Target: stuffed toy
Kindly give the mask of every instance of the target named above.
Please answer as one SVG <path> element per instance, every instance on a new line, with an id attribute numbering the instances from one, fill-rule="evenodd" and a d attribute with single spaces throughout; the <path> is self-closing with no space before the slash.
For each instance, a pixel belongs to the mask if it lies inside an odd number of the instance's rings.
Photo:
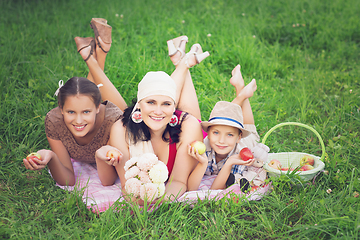
<path id="1" fill-rule="evenodd" d="M 258 187 L 263 186 L 267 177 L 266 171 L 263 167 L 264 163 L 268 160 L 269 147 L 261 143 L 257 143 L 251 150 L 254 156 L 255 160 L 252 165 L 245 168 L 242 174 L 234 174 L 230 173 L 226 183 L 226 188 L 235 183 L 239 184 L 242 190 L 245 191 L 252 187 L 254 188 Z"/>
<path id="2" fill-rule="evenodd" d="M 263 167 L 264 163 L 262 160 L 258 159 L 255 158 L 255 160 L 252 165 L 247 167 L 242 174 L 235 174 L 235 182 L 239 184 L 241 179 L 245 179 L 249 182 L 250 186 L 261 186 L 264 184 L 267 177 L 267 173 Z"/>
<path id="3" fill-rule="evenodd" d="M 266 171 L 263 167 L 264 163 L 262 160 L 255 158 L 255 159 L 252 165 L 247 167 L 242 173 L 243 174 L 234 174 L 230 173 L 230 175 L 226 183 L 226 187 L 227 187 L 235 183 L 240 185 L 242 191 L 245 191 L 252 187 L 256 188 L 264 185 L 267 175 Z"/>

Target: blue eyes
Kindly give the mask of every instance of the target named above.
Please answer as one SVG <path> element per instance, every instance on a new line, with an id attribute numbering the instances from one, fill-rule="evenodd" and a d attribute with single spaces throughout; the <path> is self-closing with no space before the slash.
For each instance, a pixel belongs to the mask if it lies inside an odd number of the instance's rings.
<path id="1" fill-rule="evenodd" d="M 163 104 L 162 102 L 162 105 L 169 106 L 172 104 L 168 102 L 164 102 Z M 157 104 L 154 102 L 156 101 L 148 101 L 147 103 L 151 105 Z"/>
<path id="2" fill-rule="evenodd" d="M 234 137 L 234 134 L 228 133 L 230 134 L 227 134 L 228 137 Z M 214 135 L 218 135 L 220 133 L 216 131 L 213 132 Z"/>
<path id="3" fill-rule="evenodd" d="M 89 112 L 91 111 L 87 110 L 82 113 L 86 114 L 91 113 Z M 72 111 L 68 111 L 68 114 L 74 114 L 76 112 Z"/>

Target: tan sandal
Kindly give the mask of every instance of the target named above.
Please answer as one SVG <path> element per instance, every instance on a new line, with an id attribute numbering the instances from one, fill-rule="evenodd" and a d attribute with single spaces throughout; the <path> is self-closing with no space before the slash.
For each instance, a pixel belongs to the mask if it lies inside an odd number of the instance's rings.
<path id="1" fill-rule="evenodd" d="M 198 64 L 203 60 L 211 54 L 208 51 L 204 52 L 203 51 L 200 44 L 197 43 L 192 46 L 190 51 L 185 55 L 185 65 L 189 68 L 193 67 L 194 65 L 193 66 L 190 66 L 188 62 L 189 57 L 192 55 L 194 55 L 195 56 L 196 64 Z"/>
<path id="2" fill-rule="evenodd" d="M 176 66 L 181 60 L 185 55 L 185 45 L 184 45 L 182 50 L 181 46 L 183 41 L 185 41 L 186 44 L 188 41 L 188 37 L 186 36 L 181 36 L 167 41 L 168 49 L 169 53 L 169 57 L 171 57 L 173 56 L 179 51 L 181 54 L 179 61 L 173 64 Z"/>
<path id="3" fill-rule="evenodd" d="M 91 27 L 94 31 L 95 38 L 97 42 L 97 45 L 101 48 L 103 52 L 108 53 L 108 51 L 105 51 L 102 47 L 99 41 L 98 37 L 101 37 L 102 41 L 109 44 L 112 43 L 111 35 L 112 29 L 112 27 L 111 26 L 107 24 L 107 20 L 102 18 L 92 18 L 90 25 Z"/>
<path id="4" fill-rule="evenodd" d="M 77 50 L 80 54 L 80 51 L 89 46 L 91 46 L 91 49 L 89 54 L 86 59 L 84 59 L 85 62 L 89 59 L 92 54 L 94 53 L 96 45 L 95 46 L 95 41 L 93 37 L 82 38 L 80 37 L 75 37 L 74 39 L 76 43 L 77 49 Z"/>

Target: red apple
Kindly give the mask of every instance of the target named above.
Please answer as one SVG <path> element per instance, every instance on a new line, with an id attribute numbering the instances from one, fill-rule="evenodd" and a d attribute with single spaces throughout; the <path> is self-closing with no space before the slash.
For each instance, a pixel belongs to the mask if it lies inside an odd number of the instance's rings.
<path id="1" fill-rule="evenodd" d="M 119 160 L 121 155 L 122 154 L 118 151 L 114 149 L 112 149 L 108 151 L 106 155 L 106 157 L 111 158 L 109 159 L 114 159 Z"/>
<path id="2" fill-rule="evenodd" d="M 206 147 L 204 143 L 200 141 L 194 141 L 189 145 L 192 147 L 201 155 L 201 154 L 205 153 L 206 149 Z"/>
<path id="3" fill-rule="evenodd" d="M 240 154 L 240 158 L 245 161 L 247 161 L 254 158 L 254 156 L 249 148 L 245 147 L 246 148 L 241 149 Z"/>
<path id="4" fill-rule="evenodd" d="M 300 171 L 306 171 L 314 169 L 314 167 L 310 165 L 306 165 L 302 166 L 299 170 Z"/>
<path id="5" fill-rule="evenodd" d="M 34 163 L 39 164 L 35 161 L 37 160 L 41 160 L 41 155 L 39 153 L 35 152 L 32 153 L 31 152 L 28 156 L 27 154 L 26 160 L 30 161 L 29 160 L 31 159 Z"/>
<path id="6" fill-rule="evenodd" d="M 270 161 L 268 165 L 273 168 L 279 170 L 282 168 L 281 164 L 278 160 L 274 159 Z"/>
<path id="7" fill-rule="evenodd" d="M 300 166 L 309 165 L 313 166 L 314 164 L 314 158 L 312 156 L 307 155 L 303 156 L 300 160 Z"/>

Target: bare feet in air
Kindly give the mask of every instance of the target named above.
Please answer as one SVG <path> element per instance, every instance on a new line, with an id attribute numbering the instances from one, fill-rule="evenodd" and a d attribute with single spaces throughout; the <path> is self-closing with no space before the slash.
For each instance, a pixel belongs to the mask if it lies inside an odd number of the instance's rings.
<path id="1" fill-rule="evenodd" d="M 241 91 L 244 87 L 244 80 L 241 73 L 240 68 L 241 70 L 241 66 L 238 64 L 232 71 L 232 77 L 230 79 L 230 83 L 235 87 L 236 91 L 236 95 L 239 95 Z"/>
<path id="2" fill-rule="evenodd" d="M 242 106 L 243 102 L 247 99 L 248 99 L 253 96 L 253 95 L 257 88 L 256 81 L 254 78 L 252 81 L 243 88 L 242 89 L 238 95 L 237 93 L 237 95 L 232 102 L 237 104 L 240 106 Z"/>
<path id="3" fill-rule="evenodd" d="M 240 94 L 244 99 L 252 97 L 257 88 L 256 80 L 255 79 L 251 79 L 253 80 L 241 90 Z"/>

